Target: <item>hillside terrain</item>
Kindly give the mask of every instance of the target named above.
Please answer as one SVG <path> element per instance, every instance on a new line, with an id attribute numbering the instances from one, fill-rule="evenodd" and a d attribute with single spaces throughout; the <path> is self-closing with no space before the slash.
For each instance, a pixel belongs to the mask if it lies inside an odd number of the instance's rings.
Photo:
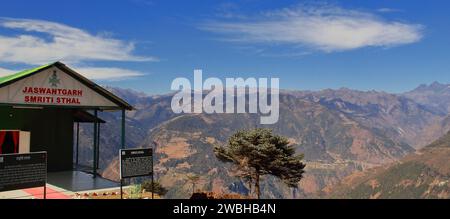
<path id="1" fill-rule="evenodd" d="M 405 199 L 414 198 L 430 198 L 434 199 L 439 198 L 447 199 L 450 198 L 450 132 L 448 134 L 417 152 L 389 165 L 372 169 L 367 171 L 353 174 L 345 178 L 338 186 L 327 188 L 330 193 L 327 197 L 338 198 L 397 198 Z"/>
<path id="2" fill-rule="evenodd" d="M 186 174 L 193 173 L 200 175 L 201 181 L 198 188 L 208 191 L 221 192 L 236 192 L 247 195 L 249 188 L 238 179 L 231 176 L 226 165 L 219 162 L 214 156 L 212 148 L 218 144 L 225 144 L 228 137 L 237 130 L 246 128 L 265 127 L 273 129 L 275 133 L 287 136 L 296 147 L 298 153 L 304 153 L 307 166 L 305 177 L 300 183 L 300 188 L 294 197 L 318 197 L 322 190 L 338 183 L 345 177 L 355 173 L 394 162 L 419 149 L 445 134 L 450 128 L 450 119 L 443 109 L 422 101 L 418 102 L 404 94 L 392 94 L 374 91 L 358 91 L 347 89 L 316 91 L 282 91 L 280 95 L 280 121 L 274 125 L 264 126 L 259 125 L 259 115 L 251 114 L 174 114 L 170 107 L 171 95 L 150 96 L 132 91 L 115 88 L 107 88 L 135 106 L 136 110 L 127 113 L 127 148 L 155 146 L 156 158 L 155 162 L 156 178 L 169 189 L 168 197 L 186 198 L 189 194 L 189 188 L 186 182 Z M 118 179 L 117 153 L 120 146 L 120 114 L 108 113 L 101 113 L 101 117 L 108 122 L 102 126 L 101 143 L 101 157 L 100 166 L 103 170 L 103 176 L 112 179 Z M 277 180 L 267 177 L 262 184 L 263 198 L 293 198 L 293 193 Z M 91 139 L 90 135 L 92 127 L 82 125 L 82 162 L 87 165 L 92 162 Z"/>

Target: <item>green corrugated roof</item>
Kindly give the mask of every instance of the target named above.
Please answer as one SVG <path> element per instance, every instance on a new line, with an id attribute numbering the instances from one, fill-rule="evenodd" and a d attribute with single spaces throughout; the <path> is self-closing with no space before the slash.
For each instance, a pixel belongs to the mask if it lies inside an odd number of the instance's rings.
<path id="1" fill-rule="evenodd" d="M 7 82 L 20 78 L 33 73 L 49 66 L 54 64 L 55 63 L 52 63 L 48 64 L 31 69 L 26 70 L 13 74 L 2 77 L 0 77 L 0 85 Z"/>

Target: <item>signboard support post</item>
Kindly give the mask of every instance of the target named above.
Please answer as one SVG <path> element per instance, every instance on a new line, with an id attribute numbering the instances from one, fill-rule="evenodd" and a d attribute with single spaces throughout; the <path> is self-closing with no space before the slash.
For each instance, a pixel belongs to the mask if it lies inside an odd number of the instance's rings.
<path id="1" fill-rule="evenodd" d="M 123 179 L 120 179 L 120 199 L 123 199 Z"/>
<path id="2" fill-rule="evenodd" d="M 45 184 L 44 187 L 44 192 L 43 199 L 46 199 L 47 193 L 47 188 Z"/>
<path id="3" fill-rule="evenodd" d="M 152 168 L 151 166 L 152 170 L 151 177 L 152 191 L 152 201 L 154 198 L 154 188 L 155 190 L 154 180 L 153 165 L 153 157 L 152 155 L 152 160 L 151 164 Z M 153 147 L 152 150 L 153 152 Z"/>
<path id="4" fill-rule="evenodd" d="M 151 181 L 152 185 L 152 199 L 154 199 L 154 186 L 155 188 L 154 181 L 153 174 L 152 172 L 152 177 Z"/>

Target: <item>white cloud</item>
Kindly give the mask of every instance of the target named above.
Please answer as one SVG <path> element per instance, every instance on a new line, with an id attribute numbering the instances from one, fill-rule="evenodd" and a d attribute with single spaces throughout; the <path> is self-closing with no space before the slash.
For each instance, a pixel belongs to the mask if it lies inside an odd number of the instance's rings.
<path id="1" fill-rule="evenodd" d="M 342 51 L 356 49 L 366 47 L 389 47 L 412 43 L 419 41 L 422 37 L 423 26 L 422 25 L 393 21 L 388 21 L 369 13 L 353 10 L 344 9 L 336 6 L 322 5 L 309 6 L 301 5 L 302 6 L 263 13 L 259 16 L 249 19 L 243 19 L 235 21 L 211 21 L 204 24 L 199 28 L 224 35 L 226 41 L 252 43 L 288 44 L 297 47 L 304 47 L 327 52 Z"/>
<path id="2" fill-rule="evenodd" d="M 87 78 L 94 80 L 101 80 L 114 81 L 143 76 L 146 75 L 139 71 L 130 70 L 121 68 L 107 67 L 80 67 L 74 66 L 76 67 L 71 67 L 77 72 Z M 22 70 L 13 70 L 2 68 L 0 66 L 0 77 L 1 77 L 16 73 Z"/>
<path id="3" fill-rule="evenodd" d="M 106 80 L 113 81 L 125 79 L 142 76 L 145 75 L 144 73 L 137 71 L 120 68 L 106 67 L 74 67 L 74 70 L 86 77 L 90 79 L 97 80 Z"/>
<path id="4" fill-rule="evenodd" d="M 0 27 L 22 31 L 27 33 L 10 36 L 0 35 L 0 62 L 22 63 L 29 64 L 43 64 L 59 60 L 71 63 L 76 63 L 84 61 L 96 61 L 100 60 L 107 61 L 157 61 L 156 57 L 149 57 L 137 56 L 132 54 L 135 48 L 134 44 L 130 42 L 126 42 L 116 39 L 99 35 L 93 35 L 83 30 L 58 23 L 40 20 L 4 18 L 0 18 Z"/>

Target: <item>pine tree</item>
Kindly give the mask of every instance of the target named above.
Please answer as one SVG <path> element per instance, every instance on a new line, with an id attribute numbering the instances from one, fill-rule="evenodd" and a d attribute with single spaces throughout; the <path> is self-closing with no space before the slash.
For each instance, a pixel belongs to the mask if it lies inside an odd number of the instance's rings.
<path id="1" fill-rule="evenodd" d="M 295 155 L 295 148 L 291 145 L 286 137 L 273 134 L 270 129 L 264 129 L 258 128 L 251 130 L 245 130 L 239 131 L 230 137 L 226 146 L 215 146 L 214 151 L 216 156 L 220 161 L 233 163 L 235 167 L 238 171 L 238 175 L 247 181 L 249 176 L 254 184 L 255 191 L 258 199 L 261 197 L 260 184 L 261 176 L 268 175 L 272 175 L 280 179 L 292 188 L 296 188 L 303 175 L 305 166 L 302 162 L 303 154 Z"/>

